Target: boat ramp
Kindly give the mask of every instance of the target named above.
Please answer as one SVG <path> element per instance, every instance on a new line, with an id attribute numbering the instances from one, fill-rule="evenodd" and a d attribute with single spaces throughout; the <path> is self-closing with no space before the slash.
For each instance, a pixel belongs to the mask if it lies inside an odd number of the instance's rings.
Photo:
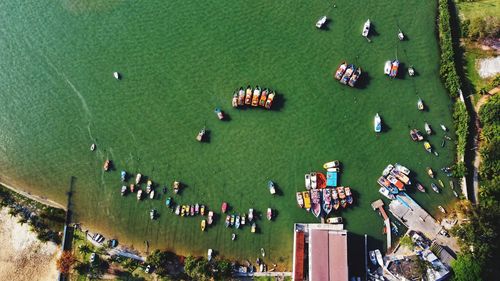
<path id="1" fill-rule="evenodd" d="M 378 209 L 384 220 L 384 222 L 386 230 L 387 246 L 387 250 L 389 250 L 392 244 L 391 229 L 390 220 L 385 211 L 383 207 L 384 205 L 383 201 L 379 199 L 371 203 L 371 205 L 374 211 Z"/>

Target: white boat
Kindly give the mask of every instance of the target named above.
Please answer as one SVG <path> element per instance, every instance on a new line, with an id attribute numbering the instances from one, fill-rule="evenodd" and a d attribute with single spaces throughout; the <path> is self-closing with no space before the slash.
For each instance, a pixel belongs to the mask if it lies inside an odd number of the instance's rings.
<path id="1" fill-rule="evenodd" d="M 119 72 L 113 72 L 113 75 L 115 79 L 120 80 L 121 78 L 121 76 Z"/>
<path id="2" fill-rule="evenodd" d="M 377 264 L 376 256 L 374 251 L 369 251 L 369 255 L 370 259 L 374 266 L 375 265 Z"/>
<path id="3" fill-rule="evenodd" d="M 395 168 L 399 171 L 408 176 L 409 175 L 411 171 L 406 167 L 398 163 L 395 163 Z"/>
<path id="4" fill-rule="evenodd" d="M 153 189 L 150 193 L 149 197 L 151 198 L 149 199 L 154 199 L 155 192 Z"/>
<path id="5" fill-rule="evenodd" d="M 310 176 L 311 182 L 311 187 L 312 189 L 316 189 L 317 187 L 317 177 L 316 172 L 311 172 Z"/>
<path id="6" fill-rule="evenodd" d="M 389 60 L 385 62 L 384 69 L 384 74 L 389 75 L 392 67 L 392 62 Z"/>
<path id="7" fill-rule="evenodd" d="M 439 204 L 438 208 L 442 213 L 446 214 L 446 210 L 440 205 Z"/>
<path id="8" fill-rule="evenodd" d="M 327 20 L 327 18 L 328 17 L 324 16 L 322 17 L 317 21 L 316 26 L 319 29 L 321 29 L 326 22 Z"/>
<path id="9" fill-rule="evenodd" d="M 363 37 L 368 37 L 369 31 L 370 31 L 370 27 L 371 23 L 369 19 L 365 22 L 365 23 L 363 27 L 362 34 Z"/>
<path id="10" fill-rule="evenodd" d="M 332 224 L 339 224 L 343 222 L 342 217 L 332 217 L 327 219 L 327 223 Z"/>
<path id="11" fill-rule="evenodd" d="M 447 131 L 447 127 L 444 126 L 446 125 L 440 124 L 440 126 L 442 129 L 442 130 L 446 132 Z"/>
<path id="12" fill-rule="evenodd" d="M 311 177 L 309 173 L 305 174 L 305 188 L 308 190 L 312 189 L 311 188 Z"/>
<path id="13" fill-rule="evenodd" d="M 264 248 L 259 249 L 261 250 L 261 253 L 262 257 L 265 257 L 265 253 Z"/>
<path id="14" fill-rule="evenodd" d="M 143 193 L 142 189 L 139 189 L 137 195 L 137 200 L 141 200 L 142 198 L 142 191 Z"/>
<path id="15" fill-rule="evenodd" d="M 430 126 L 427 122 L 425 122 L 424 127 L 427 134 L 430 135 L 432 134 L 432 130 Z"/>
<path id="16" fill-rule="evenodd" d="M 405 40 L 404 39 L 404 35 L 402 31 L 400 30 L 399 29 L 398 35 L 398 39 L 401 41 Z"/>
<path id="17" fill-rule="evenodd" d="M 380 195 L 381 194 L 390 200 L 394 200 L 395 198 L 396 197 L 392 194 L 390 192 L 387 188 L 383 187 L 382 186 L 379 190 Z"/>
<path id="18" fill-rule="evenodd" d="M 253 221 L 253 211 L 255 211 L 251 208 L 250 207 L 248 215 L 248 219 L 250 222 Z"/>
<path id="19" fill-rule="evenodd" d="M 383 170 L 382 175 L 384 176 L 386 176 L 390 173 L 394 167 L 392 164 L 390 164 Z"/>
<path id="20" fill-rule="evenodd" d="M 334 168 L 338 167 L 340 163 L 339 162 L 338 160 L 335 160 L 328 162 L 323 165 L 324 170 L 325 169 Z"/>
<path id="21" fill-rule="evenodd" d="M 121 191 L 121 195 L 124 196 L 127 191 L 127 186 L 122 186 Z"/>
<path id="22" fill-rule="evenodd" d="M 138 173 L 136 177 L 135 183 L 138 184 L 140 183 L 142 175 L 139 173 Z"/>
<path id="23" fill-rule="evenodd" d="M 94 143 L 92 143 L 90 147 L 90 150 L 93 151 L 96 149 L 96 144 Z"/>
<path id="24" fill-rule="evenodd" d="M 423 111 L 424 109 L 424 104 L 422 99 L 420 97 L 417 102 L 417 106 L 418 110 Z"/>
<path id="25" fill-rule="evenodd" d="M 414 76 L 415 74 L 415 70 L 413 66 L 411 66 L 408 68 L 408 72 L 409 76 Z"/>
<path id="26" fill-rule="evenodd" d="M 381 252 L 379 252 L 381 251 L 377 249 L 375 250 L 374 251 L 378 264 L 382 267 L 384 267 L 384 263 Z M 390 231 L 389 229 L 388 231 Z"/>
<path id="27" fill-rule="evenodd" d="M 208 261 L 211 261 L 212 257 L 213 251 L 212 249 L 208 249 L 207 256 Z"/>
<path id="28" fill-rule="evenodd" d="M 377 133 L 381 132 L 382 128 L 381 119 L 378 113 L 377 113 L 374 118 L 374 131 Z"/>

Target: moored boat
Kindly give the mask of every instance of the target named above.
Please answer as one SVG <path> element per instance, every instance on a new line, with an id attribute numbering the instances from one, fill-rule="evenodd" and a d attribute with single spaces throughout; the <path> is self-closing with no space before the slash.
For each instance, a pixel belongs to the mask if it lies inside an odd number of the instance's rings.
<path id="1" fill-rule="evenodd" d="M 228 209 L 228 205 L 227 202 L 223 202 L 221 206 L 221 209 L 222 213 L 226 213 L 227 209 Z"/>
<path id="2" fill-rule="evenodd" d="M 408 68 L 408 72 L 409 76 L 414 76 L 415 74 L 415 70 L 413 66 L 411 66 Z"/>
<path id="3" fill-rule="evenodd" d="M 319 216 L 321 213 L 321 206 L 320 191 L 316 189 L 312 189 L 314 190 L 311 190 L 311 211 L 315 217 L 319 217 Z"/>
<path id="4" fill-rule="evenodd" d="M 332 210 L 332 208 L 331 199 L 332 199 L 331 194 L 331 190 L 328 188 L 326 188 L 322 190 L 323 202 L 323 210 L 327 216 Z"/>
<path id="5" fill-rule="evenodd" d="M 424 104 L 422 99 L 420 97 L 417 102 L 417 106 L 418 110 L 423 111 L 424 109 Z"/>
<path id="6" fill-rule="evenodd" d="M 230 225 L 233 226 L 234 226 L 236 219 L 236 218 L 235 214 L 231 214 L 230 219 Z"/>
<path id="7" fill-rule="evenodd" d="M 334 160 L 329 162 L 328 162 L 323 165 L 323 168 L 326 169 L 334 168 L 339 167 L 340 164 L 338 160 Z"/>
<path id="8" fill-rule="evenodd" d="M 271 92 L 268 96 L 267 100 L 264 107 L 267 109 L 270 109 L 272 106 L 274 98 L 276 94 L 275 91 L 271 91 Z"/>
<path id="9" fill-rule="evenodd" d="M 446 214 L 446 210 L 440 205 L 439 204 L 438 208 L 442 213 Z"/>
<path id="10" fill-rule="evenodd" d="M 350 87 L 354 87 L 359 78 L 362 73 L 362 71 L 361 67 L 358 67 L 354 72 L 350 79 L 349 78 L 348 84 Z"/>
<path id="11" fill-rule="evenodd" d="M 205 231 L 206 225 L 206 221 L 207 220 L 203 219 L 200 224 L 201 231 Z"/>
<path id="12" fill-rule="evenodd" d="M 362 31 L 362 36 L 364 37 L 368 37 L 370 29 L 371 23 L 369 19 L 364 23 Z"/>
<path id="13" fill-rule="evenodd" d="M 382 187 L 388 188 L 389 187 L 391 183 L 383 176 L 382 176 L 378 178 L 377 183 Z"/>
<path id="14" fill-rule="evenodd" d="M 155 192 L 153 189 L 149 194 L 150 199 L 154 199 L 155 193 Z"/>
<path id="15" fill-rule="evenodd" d="M 336 187 L 337 185 L 338 173 L 338 168 L 329 168 L 327 172 L 326 181 L 326 185 L 330 187 Z M 337 170 L 333 170 L 333 169 L 337 169 Z"/>
<path id="16" fill-rule="evenodd" d="M 127 185 L 126 187 L 125 185 L 121 187 L 121 195 L 124 196 L 126 194 L 127 190 Z"/>
<path id="17" fill-rule="evenodd" d="M 316 172 L 311 172 L 310 175 L 311 183 L 311 187 L 312 189 L 316 189 L 317 187 L 317 177 Z"/>
<path id="18" fill-rule="evenodd" d="M 340 81 L 343 84 L 347 85 L 348 82 L 350 78 L 354 72 L 355 66 L 351 64 L 349 65 L 348 65 L 346 70 Z"/>
<path id="19" fill-rule="evenodd" d="M 126 171 L 121 171 L 121 181 L 124 182 L 126 181 L 126 177 L 127 175 Z"/>
<path id="20" fill-rule="evenodd" d="M 342 62 L 335 73 L 334 77 L 336 78 L 334 79 L 340 80 L 345 72 L 347 68 L 347 64 L 345 60 L 344 62 Z"/>
<path id="21" fill-rule="evenodd" d="M 408 176 L 401 172 L 397 169 L 393 169 L 390 174 L 394 176 L 406 185 L 410 185 L 411 183 L 411 181 Z"/>
<path id="22" fill-rule="evenodd" d="M 332 198 L 333 200 L 333 204 L 332 204 L 334 209 L 337 210 L 340 206 L 340 200 L 338 198 L 338 193 L 336 189 L 337 188 L 332 188 L 331 191 Z"/>
<path id="23" fill-rule="evenodd" d="M 141 200 L 142 198 L 142 191 L 143 193 L 142 189 L 139 189 L 137 195 L 137 200 Z"/>
<path id="24" fill-rule="evenodd" d="M 455 190 L 451 191 L 453 192 L 454 196 L 458 198 L 459 196 Z"/>
<path id="25" fill-rule="evenodd" d="M 150 219 L 153 220 L 155 219 L 157 214 L 155 209 L 152 209 L 150 212 Z"/>
<path id="26" fill-rule="evenodd" d="M 431 187 L 433 190 L 434 191 L 437 193 L 440 193 L 439 189 L 436 184 L 432 183 L 431 182 Z"/>
<path id="27" fill-rule="evenodd" d="M 232 241 L 235 241 L 236 239 L 236 233 L 232 233 L 231 238 Z"/>
<path id="28" fill-rule="evenodd" d="M 248 215 L 248 219 L 250 222 L 253 221 L 254 216 L 253 212 L 254 212 L 253 208 L 250 208 L 249 211 Z"/>
<path id="29" fill-rule="evenodd" d="M 423 136 L 420 131 L 416 129 L 412 129 L 411 131 L 410 129 L 410 136 L 413 141 L 421 141 L 423 140 Z"/>
<path id="30" fill-rule="evenodd" d="M 165 203 L 167 207 L 171 207 L 172 205 L 172 198 L 170 197 L 168 197 L 165 202 Z"/>
<path id="31" fill-rule="evenodd" d="M 196 137 L 196 140 L 200 142 L 202 141 L 204 136 L 206 132 L 205 127 L 203 127 L 200 131 Z"/>
<path id="32" fill-rule="evenodd" d="M 426 192 L 424 186 L 421 184 L 417 182 L 416 184 L 416 188 L 421 192 L 425 193 Z"/>
<path id="33" fill-rule="evenodd" d="M 326 22 L 327 21 L 327 17 L 326 16 L 322 16 L 316 23 L 316 27 L 319 29 L 321 29 Z"/>
<path id="34" fill-rule="evenodd" d="M 201 205 L 200 208 L 200 213 L 203 217 L 205 214 L 205 205 Z"/>
<path id="35" fill-rule="evenodd" d="M 427 134 L 430 135 L 432 134 L 432 130 L 430 125 L 426 122 L 424 124 L 424 128 Z"/>
<path id="36" fill-rule="evenodd" d="M 447 132 L 447 130 L 448 130 L 446 126 L 442 124 L 440 124 L 440 128 L 441 127 L 443 131 Z"/>
<path id="37" fill-rule="evenodd" d="M 271 220 L 273 215 L 272 210 L 273 209 L 269 208 L 267 210 L 267 219 L 270 220 Z"/>
<path id="38" fill-rule="evenodd" d="M 238 107 L 238 93 L 235 92 L 233 95 L 232 102 L 232 107 L 234 107 L 234 108 Z"/>
<path id="39" fill-rule="evenodd" d="M 389 60 L 385 62 L 384 69 L 384 74 L 389 75 L 391 70 L 392 64 L 393 63 Z"/>
<path id="40" fill-rule="evenodd" d="M 251 233 L 255 233 L 256 231 L 256 223 L 252 223 L 251 229 Z"/>
<path id="41" fill-rule="evenodd" d="M 304 201 L 302 192 L 296 192 L 296 196 L 297 204 L 298 204 L 300 208 L 304 208 Z"/>
<path id="42" fill-rule="evenodd" d="M 439 179 L 438 181 L 439 185 L 443 188 L 445 187 L 443 181 Z"/>
<path id="43" fill-rule="evenodd" d="M 381 252 L 379 251 L 381 250 L 376 249 L 375 251 L 374 249 L 375 256 L 376 254 L 376 259 L 378 263 L 381 267 L 384 267 L 384 263 Z"/>
<path id="44" fill-rule="evenodd" d="M 226 228 L 230 226 L 231 216 L 229 215 L 227 215 L 225 221 L 225 226 Z"/>
<path id="45" fill-rule="evenodd" d="M 238 215 L 236 215 L 235 220 L 235 228 L 239 229 L 238 228 L 240 227 L 240 216 Z"/>
<path id="46" fill-rule="evenodd" d="M 111 161 L 110 160 L 106 160 L 104 163 L 103 167 L 104 171 L 108 171 L 109 170 L 111 165 Z"/>
<path id="47" fill-rule="evenodd" d="M 207 220 L 208 225 L 211 225 L 213 223 L 213 219 L 214 215 L 213 211 L 209 211 L 208 213 Z"/>
<path id="48" fill-rule="evenodd" d="M 399 40 L 402 41 L 404 40 L 404 35 L 402 31 L 400 29 L 397 35 Z"/>
<path id="49" fill-rule="evenodd" d="M 406 167 L 398 163 L 395 163 L 394 167 L 400 172 L 401 172 L 406 175 L 408 176 L 409 175 L 411 171 Z"/>
<path id="50" fill-rule="evenodd" d="M 399 66 L 399 62 L 397 59 L 393 61 L 391 65 L 391 70 L 389 75 L 391 78 L 395 78 L 397 75 Z"/>
<path id="51" fill-rule="evenodd" d="M 320 172 L 316 172 L 316 178 L 317 188 L 322 189 L 326 188 L 327 184 L 327 180 L 324 174 Z"/>
<path id="52" fill-rule="evenodd" d="M 392 164 L 388 164 L 384 170 L 382 171 L 382 175 L 385 176 L 387 176 L 394 167 Z"/>
<path id="53" fill-rule="evenodd" d="M 396 197 L 392 194 L 390 192 L 386 187 L 380 187 L 379 189 L 379 193 L 386 197 L 387 198 L 391 200 L 394 200 L 395 198 Z"/>
<path id="54" fill-rule="evenodd" d="M 241 87 L 238 92 L 238 106 L 243 106 L 245 103 L 245 92 L 242 87 Z M 247 92 L 249 87 L 251 92 L 251 90 L 250 86 L 248 86 L 247 90 Z"/>
<path id="55" fill-rule="evenodd" d="M 264 107 L 266 102 L 269 91 L 266 87 L 262 93 L 259 101 L 259 106 Z"/>
<path id="56" fill-rule="evenodd" d="M 387 175 L 387 180 L 393 185 L 399 189 L 397 190 L 404 190 L 404 184 L 394 176 L 393 175 L 389 175 L 388 177 Z"/>
<path id="57" fill-rule="evenodd" d="M 249 85 L 246 90 L 245 98 L 244 103 L 246 105 L 251 105 L 252 99 L 252 89 Z"/>
<path id="58" fill-rule="evenodd" d="M 199 213 L 199 205 L 197 202 L 195 205 L 195 214 L 198 215 Z"/>
<path id="59" fill-rule="evenodd" d="M 431 144 L 427 141 L 425 141 L 424 144 L 424 148 L 427 152 L 432 153 L 432 148 Z"/>
<path id="60" fill-rule="evenodd" d="M 121 78 L 121 76 L 119 72 L 113 72 L 113 76 L 116 80 L 120 80 Z"/>
<path id="61" fill-rule="evenodd" d="M 212 249 L 208 249 L 207 260 L 210 262 L 212 258 L 212 254 L 213 250 Z"/>
<path id="62" fill-rule="evenodd" d="M 369 253 L 370 261 L 371 261 L 373 265 L 377 265 L 377 261 L 376 256 L 374 251 L 369 251 Z"/>
<path id="63" fill-rule="evenodd" d="M 305 174 L 305 188 L 308 190 L 312 189 L 311 188 L 311 178 L 309 173 Z"/>
<path id="64" fill-rule="evenodd" d="M 348 204 L 352 204 L 353 202 L 353 197 L 351 192 L 350 187 L 345 187 L 344 190 L 345 188 L 346 201 Z"/>
<path id="65" fill-rule="evenodd" d="M 254 107 L 258 106 L 259 102 L 259 101 L 261 90 L 259 86 L 258 86 L 254 89 L 253 94 L 251 105 Z"/>
<path id="66" fill-rule="evenodd" d="M 177 205 L 175 209 L 175 212 L 174 212 L 176 215 L 180 215 L 180 210 L 181 206 L 179 205 Z"/>
<path id="67" fill-rule="evenodd" d="M 139 172 L 136 176 L 135 182 L 136 184 L 140 184 L 142 176 Z"/>
<path id="68" fill-rule="evenodd" d="M 332 217 L 327 219 L 327 223 L 332 224 L 339 224 L 343 222 L 342 217 Z"/>
<path id="69" fill-rule="evenodd" d="M 377 113 L 374 118 L 374 131 L 377 133 L 381 132 L 382 128 L 381 119 L 378 113 Z"/>
<path id="70" fill-rule="evenodd" d="M 311 203 L 309 191 L 306 191 L 302 192 L 302 193 L 304 201 L 304 207 L 308 212 L 311 208 Z"/>
<path id="71" fill-rule="evenodd" d="M 223 120 L 224 119 L 224 115 L 221 109 L 220 108 L 216 108 L 215 107 L 214 112 L 217 116 L 219 120 Z"/>
<path id="72" fill-rule="evenodd" d="M 95 151 L 96 147 L 96 144 L 94 143 L 92 143 L 90 147 L 91 152 L 92 151 Z"/>
<path id="73" fill-rule="evenodd" d="M 428 168 L 427 166 L 426 171 L 429 176 L 429 177 L 434 178 L 434 174 L 433 170 L 429 167 Z"/>
<path id="74" fill-rule="evenodd" d="M 337 190 L 339 199 L 342 200 L 346 198 L 346 197 L 345 193 L 344 188 L 343 186 L 340 186 L 336 188 Z"/>
<path id="75" fill-rule="evenodd" d="M 194 205 L 191 205 L 190 208 L 190 215 L 193 216 L 195 215 L 195 210 Z"/>
<path id="76" fill-rule="evenodd" d="M 274 182 L 270 180 L 269 182 L 268 180 L 268 186 L 270 194 L 274 195 L 276 192 L 275 186 Z"/>
<path id="77" fill-rule="evenodd" d="M 134 193 L 135 191 L 135 185 L 134 184 L 130 184 L 129 187 L 131 192 Z"/>
<path id="78" fill-rule="evenodd" d="M 244 214 L 242 214 L 240 223 L 241 223 L 242 226 L 246 224 L 246 215 Z"/>

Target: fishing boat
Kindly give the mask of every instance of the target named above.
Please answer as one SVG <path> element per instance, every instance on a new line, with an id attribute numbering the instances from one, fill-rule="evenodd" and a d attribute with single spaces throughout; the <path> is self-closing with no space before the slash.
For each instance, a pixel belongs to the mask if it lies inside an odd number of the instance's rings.
<path id="1" fill-rule="evenodd" d="M 232 233 L 231 238 L 232 241 L 235 241 L 236 237 L 236 234 L 234 233 Z"/>
<path id="2" fill-rule="evenodd" d="M 420 131 L 416 129 L 412 129 L 411 131 L 410 129 L 410 136 L 413 141 L 421 141 L 423 140 L 423 136 L 420 132 Z"/>
<path id="3" fill-rule="evenodd" d="M 197 202 L 195 205 L 195 214 L 198 215 L 199 213 L 199 205 Z"/>
<path id="4" fill-rule="evenodd" d="M 345 72 L 347 68 L 347 64 L 345 60 L 344 62 L 342 62 L 336 71 L 335 74 L 334 78 L 338 80 L 340 80 Z"/>
<path id="5" fill-rule="evenodd" d="M 328 162 L 323 165 L 323 168 L 326 169 L 334 168 L 339 167 L 340 164 L 338 160 L 334 160 L 329 162 Z"/>
<path id="6" fill-rule="evenodd" d="M 296 196 L 297 204 L 298 204 L 300 208 L 304 208 L 304 201 L 302 192 L 296 192 Z"/>
<path id="7" fill-rule="evenodd" d="M 379 192 L 381 194 L 387 198 L 394 201 L 395 197 L 394 195 L 390 193 L 389 189 L 388 189 L 384 187 L 380 187 Z"/>
<path id="8" fill-rule="evenodd" d="M 347 85 L 348 82 L 350 78 L 354 72 L 355 66 L 353 64 L 349 64 L 351 65 L 348 65 L 346 70 L 340 81 L 343 84 Z"/>
<path id="9" fill-rule="evenodd" d="M 393 169 L 390 174 L 394 176 L 406 185 L 410 185 L 411 183 L 411 181 L 408 176 L 407 176 L 401 172 L 397 169 Z"/>
<path id="10" fill-rule="evenodd" d="M 204 136 L 206 132 L 205 127 L 203 127 L 200 131 L 196 137 L 196 140 L 200 142 L 202 141 Z"/>
<path id="11" fill-rule="evenodd" d="M 272 210 L 273 209 L 269 208 L 267 210 L 267 219 L 270 220 L 272 219 Z"/>
<path id="12" fill-rule="evenodd" d="M 201 205 L 200 208 L 200 213 L 203 217 L 205 214 L 205 205 Z"/>
<path id="13" fill-rule="evenodd" d="M 302 193 L 304 201 L 304 207 L 308 212 L 311 208 L 311 203 L 309 191 L 306 191 L 302 192 Z"/>
<path id="14" fill-rule="evenodd" d="M 256 224 L 254 223 L 252 223 L 251 229 L 251 233 L 255 233 L 256 231 Z"/>
<path id="15" fill-rule="evenodd" d="M 119 72 L 113 72 L 113 77 L 118 80 L 122 79 L 121 78 L 121 76 Z"/>
<path id="16" fill-rule="evenodd" d="M 252 89 L 249 85 L 246 90 L 245 101 L 244 100 L 245 105 L 251 105 L 252 99 Z"/>
<path id="17" fill-rule="evenodd" d="M 316 23 L 316 27 L 319 29 L 321 29 L 326 22 L 327 21 L 327 17 L 326 16 L 322 16 Z"/>
<path id="18" fill-rule="evenodd" d="M 382 175 L 385 176 L 387 176 L 394 167 L 392 164 L 388 164 L 386 168 L 384 168 L 383 172 L 382 170 Z"/>
<path id="19" fill-rule="evenodd" d="M 443 188 L 445 187 L 443 181 L 439 179 L 438 181 L 439 185 Z"/>
<path id="20" fill-rule="evenodd" d="M 316 178 L 317 188 L 322 189 L 326 188 L 327 184 L 327 180 L 324 174 L 320 172 L 316 172 Z"/>
<path id="21" fill-rule="evenodd" d="M 369 253 L 370 261 L 371 261 L 373 265 L 377 265 L 377 261 L 376 256 L 374 251 L 369 251 Z"/>
<path id="22" fill-rule="evenodd" d="M 170 197 L 168 197 L 165 202 L 165 203 L 167 207 L 171 207 L 172 203 L 172 198 Z"/>
<path id="23" fill-rule="evenodd" d="M 191 205 L 190 208 L 190 215 L 193 216 L 195 215 L 195 210 L 194 205 Z"/>
<path id="24" fill-rule="evenodd" d="M 223 120 L 224 119 L 224 115 L 221 109 L 219 108 L 215 108 L 214 112 L 217 116 L 219 120 Z"/>
<path id="25" fill-rule="evenodd" d="M 426 192 L 424 186 L 422 184 L 418 183 L 416 183 L 416 187 L 419 191 L 424 193 Z"/>
<path id="26" fill-rule="evenodd" d="M 317 187 L 317 177 L 316 172 L 311 172 L 310 175 L 311 183 L 311 187 L 312 189 L 316 189 Z"/>
<path id="27" fill-rule="evenodd" d="M 180 210 L 181 206 L 179 205 L 177 205 L 175 209 L 175 213 L 176 215 L 180 215 Z"/>
<path id="28" fill-rule="evenodd" d="M 274 91 L 271 91 L 271 92 L 268 97 L 264 107 L 267 109 L 270 109 L 273 103 L 274 98 L 276 94 Z"/>
<path id="29" fill-rule="evenodd" d="M 264 107 L 266 102 L 269 91 L 267 88 L 265 90 L 264 88 L 264 92 L 263 90 L 259 101 L 259 106 Z"/>
<path id="30" fill-rule="evenodd" d="M 432 130 L 430 125 L 426 122 L 425 121 L 424 126 L 425 130 L 428 135 L 431 135 L 432 134 Z"/>
<path id="31" fill-rule="evenodd" d="M 225 221 L 225 226 L 226 228 L 230 226 L 231 216 L 229 215 L 227 215 Z"/>
<path id="32" fill-rule="evenodd" d="M 442 124 L 440 124 L 440 128 L 441 127 L 443 131 L 447 132 L 447 130 L 448 130 L 446 126 Z"/>
<path id="33" fill-rule="evenodd" d="M 259 102 L 259 101 L 261 90 L 259 86 L 258 86 L 254 89 L 253 94 L 251 105 L 254 107 L 258 106 Z"/>
<path id="34" fill-rule="evenodd" d="M 378 178 L 377 183 L 382 187 L 388 188 L 389 187 L 391 183 L 383 176 L 382 176 Z"/>
<path id="35" fill-rule="evenodd" d="M 420 97 L 417 102 L 417 106 L 418 110 L 423 111 L 424 109 L 424 104 L 422 99 Z"/>
<path id="36" fill-rule="evenodd" d="M 142 176 L 139 172 L 136 177 L 135 182 L 137 185 L 140 184 Z"/>
<path id="37" fill-rule="evenodd" d="M 374 118 L 374 130 L 376 133 L 380 133 L 382 129 L 381 119 L 378 113 L 377 113 Z"/>
<path id="38" fill-rule="evenodd" d="M 253 212 L 254 212 L 253 208 L 250 208 L 249 211 L 248 215 L 248 219 L 250 222 L 253 221 L 254 216 Z"/>
<path id="39" fill-rule="evenodd" d="M 233 95 L 232 102 L 232 107 L 234 107 L 234 108 L 238 107 L 238 93 L 235 92 Z"/>
<path id="40" fill-rule="evenodd" d="M 353 202 L 353 197 L 351 192 L 350 187 L 346 187 L 344 188 L 346 197 L 346 201 L 348 204 L 352 204 Z"/>
<path id="41" fill-rule="evenodd" d="M 269 182 L 268 180 L 268 186 L 270 194 L 274 195 L 276 193 L 275 186 L 274 182 L 270 180 Z"/>
<path id="42" fill-rule="evenodd" d="M 233 213 L 230 217 L 230 225 L 233 226 L 234 226 L 236 219 L 235 213 L 234 215 Z"/>
<path id="43" fill-rule="evenodd" d="M 439 204 L 438 208 L 442 213 L 446 214 L 446 210 L 440 205 Z"/>
<path id="44" fill-rule="evenodd" d="M 207 258 L 208 261 L 211 261 L 212 257 L 213 250 L 212 249 L 208 249 Z"/>
<path id="45" fill-rule="evenodd" d="M 311 188 L 311 177 L 309 173 L 305 174 L 305 188 L 308 190 L 312 189 Z"/>
<path id="46" fill-rule="evenodd" d="M 431 187 L 433 190 L 434 191 L 437 193 L 440 193 L 439 189 L 436 184 L 432 183 L 431 182 Z"/>
<path id="47" fill-rule="evenodd" d="M 223 202 L 221 206 L 221 209 L 222 213 L 226 213 L 226 212 L 228 208 L 228 204 L 225 202 Z"/>
<path id="48" fill-rule="evenodd" d="M 135 191 L 135 185 L 134 184 L 130 184 L 130 186 L 129 187 L 131 192 L 134 193 Z"/>
<path id="49" fill-rule="evenodd" d="M 104 171 L 108 171 L 110 168 L 111 163 L 110 160 L 106 160 L 104 163 L 103 167 Z"/>
<path id="50" fill-rule="evenodd" d="M 157 210 L 153 209 L 151 210 L 150 211 L 150 219 L 153 220 L 156 218 L 156 211 Z"/>
<path id="51" fill-rule="evenodd" d="M 121 195 L 124 196 L 126 194 L 127 190 L 127 186 L 122 186 L 121 189 Z"/>
<path id="52" fill-rule="evenodd" d="M 350 79 L 349 78 L 348 84 L 350 87 L 354 87 L 359 78 L 362 73 L 362 71 L 361 67 L 358 67 L 354 72 Z"/>
<path id="53" fill-rule="evenodd" d="M 208 213 L 207 220 L 208 225 L 211 225 L 213 223 L 213 219 L 214 215 L 213 211 L 209 211 Z"/>
<path id="54" fill-rule="evenodd" d="M 321 206 L 320 191 L 316 189 L 312 189 L 314 190 L 311 190 L 311 210 L 314 216 L 318 218 L 321 213 Z"/>
<path id="55" fill-rule="evenodd" d="M 429 177 L 434 178 L 434 174 L 433 170 L 429 167 L 428 168 L 427 166 L 426 171 L 429 176 Z"/>
<path id="56" fill-rule="evenodd" d="M 246 224 L 246 215 L 244 214 L 242 214 L 241 219 L 241 224 L 242 226 Z"/>
<path id="57" fill-rule="evenodd" d="M 404 40 L 404 36 L 403 32 L 399 29 L 399 31 L 397 35 L 399 40 L 402 41 Z"/>
<path id="58" fill-rule="evenodd" d="M 340 206 L 340 201 L 338 197 L 338 193 L 336 189 L 337 188 L 332 188 L 331 191 L 331 193 L 333 201 L 333 209 L 337 210 Z"/>
<path id="59" fill-rule="evenodd" d="M 413 66 L 411 66 L 408 68 L 408 72 L 409 76 L 414 76 L 415 74 L 415 70 Z"/>
<path id="60" fill-rule="evenodd" d="M 394 163 L 396 164 L 394 165 L 397 170 L 402 173 L 408 176 L 409 175 L 411 171 L 406 167 L 398 163 Z"/>
<path id="61" fill-rule="evenodd" d="M 90 147 L 90 151 L 95 151 L 96 148 L 96 144 L 94 143 L 92 143 Z"/>
<path id="62" fill-rule="evenodd" d="M 368 37 L 370 29 L 370 27 L 371 23 L 369 19 L 364 23 L 362 31 L 362 36 L 364 37 Z"/>
<path id="63" fill-rule="evenodd" d="M 142 191 L 143 193 L 142 189 L 139 189 L 137 195 L 137 200 L 141 200 L 142 198 Z"/>
<path id="64" fill-rule="evenodd" d="M 333 207 L 331 203 L 332 198 L 331 195 L 331 190 L 327 188 L 326 188 L 322 190 L 323 201 L 323 205 L 322 205 L 324 213 L 327 215 L 332 211 L 332 207 Z"/>
<path id="65" fill-rule="evenodd" d="M 389 175 L 388 177 L 387 175 L 387 180 L 393 185 L 399 189 L 397 190 L 404 190 L 404 184 L 400 181 L 394 176 L 393 175 Z"/>
<path id="66" fill-rule="evenodd" d="M 156 191 L 152 190 L 149 195 L 150 199 L 154 199 L 155 192 Z"/>
<path id="67" fill-rule="evenodd" d="M 245 92 L 242 87 L 241 87 L 238 92 L 238 106 L 243 106 L 245 103 Z M 247 92 L 250 87 L 250 92 L 251 90 L 250 86 L 248 86 L 247 88 Z"/>
<path id="68" fill-rule="evenodd" d="M 427 152 L 432 153 L 432 148 L 431 144 L 427 141 L 424 142 L 424 147 Z"/>
<path id="69" fill-rule="evenodd" d="M 399 66 L 399 62 L 397 59 L 393 61 L 391 65 L 391 70 L 389 75 L 391 78 L 395 78 L 397 75 Z"/>
<path id="70" fill-rule="evenodd" d="M 200 224 L 201 231 L 205 231 L 206 225 L 206 221 L 207 220 L 203 219 Z"/>
<path id="71" fill-rule="evenodd" d="M 181 185 L 179 181 L 174 181 L 173 184 L 173 190 L 176 195 L 179 192 Z"/>
<path id="72" fill-rule="evenodd" d="M 393 63 L 389 60 L 385 62 L 384 69 L 384 74 L 389 75 L 391 70 L 392 64 Z"/>
<path id="73" fill-rule="evenodd" d="M 240 227 L 240 216 L 238 215 L 236 215 L 235 220 L 235 228 L 239 229 L 238 228 Z"/>

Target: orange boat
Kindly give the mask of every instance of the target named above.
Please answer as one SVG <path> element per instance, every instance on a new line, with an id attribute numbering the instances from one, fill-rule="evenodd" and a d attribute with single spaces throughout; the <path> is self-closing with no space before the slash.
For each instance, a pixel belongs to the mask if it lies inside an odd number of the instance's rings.
<path id="1" fill-rule="evenodd" d="M 103 166 L 104 171 L 108 171 L 110 167 L 110 160 L 106 160 Z"/>
<path id="2" fill-rule="evenodd" d="M 316 172 L 317 189 L 318 188 L 322 189 L 326 188 L 327 183 L 326 178 L 326 176 L 320 172 Z"/>

